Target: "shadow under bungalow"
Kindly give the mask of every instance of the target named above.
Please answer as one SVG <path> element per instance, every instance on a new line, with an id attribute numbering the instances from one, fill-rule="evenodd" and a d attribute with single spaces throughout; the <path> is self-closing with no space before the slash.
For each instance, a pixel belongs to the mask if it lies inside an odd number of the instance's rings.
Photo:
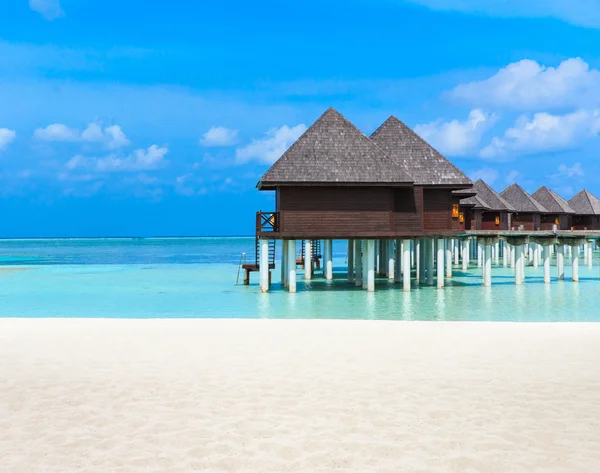
<path id="1" fill-rule="evenodd" d="M 400 283 L 410 291 L 412 278 L 420 284 L 444 286 L 444 279 L 452 276 L 452 266 L 460 263 L 466 269 L 477 245 L 477 257 L 482 260 L 484 285 L 491 285 L 491 260 L 502 255 L 504 264 L 515 268 L 517 285 L 523 281 L 525 260 L 533 253 L 543 265 L 549 283 L 549 253 L 556 248 L 558 265 L 564 261 L 565 245 L 573 248 L 572 257 L 576 266 L 580 246 L 584 245 L 587 260 L 589 241 L 600 236 L 600 208 L 600 201 L 584 189 L 568 202 L 547 187 L 541 187 L 532 196 L 515 183 L 499 193 L 481 179 L 474 183 L 461 171 L 396 117 L 390 117 L 370 136 L 365 135 L 337 111 L 330 108 L 274 163 L 257 184 L 259 191 L 275 191 L 275 209 L 271 212 L 258 212 L 256 217 L 257 261 L 244 265 L 247 284 L 250 272 L 259 271 L 261 291 L 269 291 L 270 270 L 275 268 L 274 245 L 276 240 L 282 241 L 282 284 L 292 292 L 296 291 L 298 266 L 304 267 L 304 279 L 310 279 L 321 260 L 325 279 L 333 278 L 332 240 L 348 240 L 348 281 L 370 291 L 374 291 L 376 273 Z"/>

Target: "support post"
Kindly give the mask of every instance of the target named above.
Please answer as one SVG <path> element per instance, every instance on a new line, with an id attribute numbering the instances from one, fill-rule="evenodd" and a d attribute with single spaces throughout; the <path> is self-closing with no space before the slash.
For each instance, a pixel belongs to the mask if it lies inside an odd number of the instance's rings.
<path id="1" fill-rule="evenodd" d="M 446 249 L 446 261 L 445 259 L 446 267 L 446 278 L 452 278 L 452 258 L 453 254 L 452 248 L 453 240 L 447 239 L 446 241 L 445 239 Z"/>
<path id="2" fill-rule="evenodd" d="M 288 275 L 287 279 L 288 289 L 290 293 L 295 293 L 297 289 L 296 280 L 296 240 L 288 240 L 287 259 L 287 266 Z"/>
<path id="3" fill-rule="evenodd" d="M 394 246 L 394 240 L 386 240 L 387 245 L 387 249 L 386 254 L 387 254 L 388 262 L 387 276 L 389 280 L 394 280 L 395 276 L 395 269 Z"/>
<path id="4" fill-rule="evenodd" d="M 367 292 L 374 292 L 375 288 L 375 246 L 376 248 L 375 240 L 367 240 L 367 254 L 368 252 L 367 261 Z"/>
<path id="5" fill-rule="evenodd" d="M 539 265 L 539 246 L 537 243 L 533 243 L 533 267 L 537 269 Z"/>
<path id="6" fill-rule="evenodd" d="M 500 249 L 500 243 L 498 242 L 496 242 L 494 246 L 494 261 L 496 265 L 499 265 L 499 261 L 500 253 L 499 255 Z"/>
<path id="7" fill-rule="evenodd" d="M 579 257 L 580 249 L 579 245 L 572 247 L 572 281 L 574 282 L 578 282 L 579 280 Z"/>
<path id="8" fill-rule="evenodd" d="M 287 273 L 288 253 L 288 246 L 289 240 L 282 240 L 281 266 L 281 281 L 283 288 L 287 287 L 288 271 Z"/>
<path id="9" fill-rule="evenodd" d="M 513 246 L 510 247 L 510 264 L 511 269 L 515 269 L 516 265 L 517 254 L 518 252 L 518 247 L 513 245 Z"/>
<path id="10" fill-rule="evenodd" d="M 306 239 L 304 245 L 305 243 L 304 260 L 304 276 L 305 280 L 310 280 L 312 277 L 312 240 Z"/>
<path id="11" fill-rule="evenodd" d="M 427 257 L 426 240 L 422 239 L 418 240 L 419 256 L 420 265 L 418 269 L 417 278 L 419 285 L 426 285 L 426 275 Z"/>
<path id="12" fill-rule="evenodd" d="M 459 264 L 460 243 L 461 242 L 457 239 L 454 239 L 456 240 L 453 240 L 454 260 L 454 265 L 458 266 Z"/>
<path id="13" fill-rule="evenodd" d="M 482 268 L 483 262 L 482 245 L 478 242 L 477 243 L 477 266 Z"/>
<path id="14" fill-rule="evenodd" d="M 433 271 L 434 273 L 434 247 L 435 247 L 433 238 L 426 240 L 426 247 L 427 255 L 426 253 L 427 261 L 427 285 L 433 286 L 434 278 Z"/>
<path id="15" fill-rule="evenodd" d="M 565 246 L 562 244 L 558 244 L 557 247 L 557 261 L 558 279 L 560 280 L 564 280 L 564 270 L 565 250 Z"/>
<path id="16" fill-rule="evenodd" d="M 590 242 L 592 241 L 588 242 L 588 267 L 591 268 L 593 267 L 593 250 L 594 242 Z"/>
<path id="17" fill-rule="evenodd" d="M 325 266 L 324 270 L 325 274 L 325 280 L 333 280 L 333 268 L 332 245 L 332 240 L 324 240 Z"/>
<path id="18" fill-rule="evenodd" d="M 488 244 L 484 244 L 484 251 L 485 259 L 484 257 L 483 280 L 483 286 L 487 287 L 491 286 L 491 279 L 492 257 L 492 247 Z"/>
<path id="19" fill-rule="evenodd" d="M 259 261 L 260 283 L 260 291 L 266 293 L 269 289 L 269 243 L 267 239 L 260 239 L 259 246 L 260 250 Z"/>
<path id="20" fill-rule="evenodd" d="M 350 283 L 354 283 L 354 240 L 350 239 L 348 241 L 347 255 L 348 263 L 348 282 Z"/>
<path id="21" fill-rule="evenodd" d="M 444 258 L 445 254 L 444 241 L 443 239 L 438 239 L 437 244 L 437 288 L 444 288 Z"/>
<path id="22" fill-rule="evenodd" d="M 354 240 L 354 250 L 355 256 L 354 254 L 355 268 L 355 287 L 362 287 L 363 275 L 363 265 L 362 267 L 363 261 L 362 250 L 361 248 L 362 244 L 361 240 Z"/>
<path id="23" fill-rule="evenodd" d="M 543 254 L 544 276 L 544 282 L 546 283 L 550 283 L 551 281 L 550 266 L 550 247 L 548 246 L 544 246 L 543 249 Z"/>
<path id="24" fill-rule="evenodd" d="M 403 254 L 402 258 L 403 272 L 403 291 L 410 291 L 411 287 L 411 266 L 410 268 L 411 261 L 410 240 L 407 239 L 403 241 Z"/>
<path id="25" fill-rule="evenodd" d="M 523 281 L 523 277 L 522 275 L 523 269 L 523 265 L 524 253 L 522 245 L 518 245 L 513 249 L 516 254 L 515 277 L 515 285 L 521 285 Z"/>
<path id="26" fill-rule="evenodd" d="M 394 277 L 394 281 L 399 283 L 402 279 L 402 243 L 400 239 L 396 239 L 395 256 Z"/>
<path id="27" fill-rule="evenodd" d="M 369 250 L 368 240 L 363 240 L 362 253 L 362 276 L 361 280 L 363 289 L 367 289 L 368 275 L 368 256 Z"/>
<path id="28" fill-rule="evenodd" d="M 470 244 L 470 241 L 471 240 L 467 239 L 462 242 L 462 267 L 463 271 L 467 271 L 468 269 L 469 262 L 470 256 L 470 252 L 469 248 Z"/>
<path id="29" fill-rule="evenodd" d="M 508 266 L 508 262 L 509 254 L 510 250 L 509 249 L 510 247 L 506 241 L 504 241 L 502 242 L 503 250 L 502 252 L 503 256 L 503 267 L 507 268 L 506 267 Z"/>

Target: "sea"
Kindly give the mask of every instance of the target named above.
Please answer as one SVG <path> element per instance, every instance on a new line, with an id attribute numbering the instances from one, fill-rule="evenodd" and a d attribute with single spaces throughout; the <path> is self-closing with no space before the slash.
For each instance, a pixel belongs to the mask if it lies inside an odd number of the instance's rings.
<path id="1" fill-rule="evenodd" d="M 240 262 L 255 260 L 255 237 L 204 237 L 196 238 L 0 239 L 0 317 L 57 318 L 244 318 L 285 319 L 349 319 L 445 321 L 504 321 L 537 322 L 562 321 L 579 322 L 600 321 L 600 261 L 595 260 L 592 269 L 580 262 L 580 282 L 570 282 L 570 265 L 565 266 L 565 281 L 556 280 L 556 266 L 552 267 L 552 283 L 544 285 L 542 268 L 527 267 L 525 284 L 515 286 L 513 269 L 493 266 L 491 287 L 483 287 L 481 269 L 473 263 L 465 273 L 457 266 L 443 290 L 432 287 L 416 287 L 410 292 L 403 292 L 400 286 L 382 278 L 377 280 L 375 293 L 370 293 L 348 284 L 346 271 L 347 243 L 340 240 L 334 243 L 334 281 L 326 281 L 319 271 L 311 281 L 305 281 L 299 267 L 297 294 L 290 294 L 281 287 L 278 243 L 276 268 L 272 274 L 272 286 L 269 294 L 259 292 L 258 273 L 251 274 L 251 285 L 244 286 Z"/>

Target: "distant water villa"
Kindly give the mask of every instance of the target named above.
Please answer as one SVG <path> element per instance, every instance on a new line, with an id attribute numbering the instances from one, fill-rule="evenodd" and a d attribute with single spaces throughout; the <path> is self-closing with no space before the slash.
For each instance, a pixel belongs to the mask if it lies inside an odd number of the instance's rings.
<path id="1" fill-rule="evenodd" d="M 544 282 L 550 283 L 550 257 L 556 252 L 558 279 L 564 279 L 565 254 L 571 254 L 573 282 L 578 280 L 578 263 L 580 248 L 584 249 L 584 260 L 591 265 L 594 241 L 600 238 L 600 200 L 583 190 L 568 202 L 547 187 L 541 187 L 532 196 L 515 183 L 498 193 L 481 179 L 474 183 L 445 157 L 394 116 L 390 117 L 369 138 L 337 111 L 330 108 L 274 163 L 257 184 L 259 191 L 276 191 L 276 210 L 271 212 L 258 211 L 256 217 L 256 261 L 243 265 L 247 285 L 252 271 L 259 271 L 261 291 L 268 292 L 270 284 L 270 271 L 275 269 L 275 240 L 282 240 L 281 283 L 291 292 L 297 292 L 297 266 L 304 267 L 304 278 L 310 280 L 316 270 L 322 267 L 325 280 L 333 279 L 332 240 L 348 240 L 348 282 L 374 292 L 376 275 L 401 283 L 404 291 L 410 291 L 414 284 L 443 286 L 457 264 L 466 270 L 471 258 L 476 258 L 483 271 L 483 286 L 491 285 L 492 260 L 515 269 L 515 284 L 523 284 L 526 264 L 544 265 Z"/>

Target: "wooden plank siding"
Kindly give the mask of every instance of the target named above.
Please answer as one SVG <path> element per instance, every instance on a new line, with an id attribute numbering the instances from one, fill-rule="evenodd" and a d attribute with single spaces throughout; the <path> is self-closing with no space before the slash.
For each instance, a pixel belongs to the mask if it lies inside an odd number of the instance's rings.
<path id="1" fill-rule="evenodd" d="M 522 226 L 525 231 L 535 231 L 540 230 L 540 214 L 528 213 L 513 213 L 511 220 L 511 228 L 517 230 Z"/>
<path id="2" fill-rule="evenodd" d="M 592 215 L 576 215 L 572 217 L 572 230 L 600 230 L 600 216 Z"/>
<path id="3" fill-rule="evenodd" d="M 496 212 L 484 211 L 482 215 L 481 228 L 483 230 L 509 230 L 509 220 L 507 212 Z M 500 219 L 497 225 L 496 223 L 496 218 Z"/>
<path id="4" fill-rule="evenodd" d="M 286 186 L 278 188 L 276 201 L 279 214 L 279 232 L 270 236 L 276 238 L 324 238 L 341 239 L 359 237 L 370 238 L 419 235 L 438 232 L 462 231 L 451 217 L 452 201 L 451 189 L 425 189 L 421 186 L 399 187 Z"/>
<path id="5" fill-rule="evenodd" d="M 572 225 L 572 219 L 571 215 L 559 214 L 546 214 L 541 216 L 541 222 L 540 226 L 541 230 L 553 230 L 557 218 L 559 222 L 557 230 L 570 230 Z"/>

